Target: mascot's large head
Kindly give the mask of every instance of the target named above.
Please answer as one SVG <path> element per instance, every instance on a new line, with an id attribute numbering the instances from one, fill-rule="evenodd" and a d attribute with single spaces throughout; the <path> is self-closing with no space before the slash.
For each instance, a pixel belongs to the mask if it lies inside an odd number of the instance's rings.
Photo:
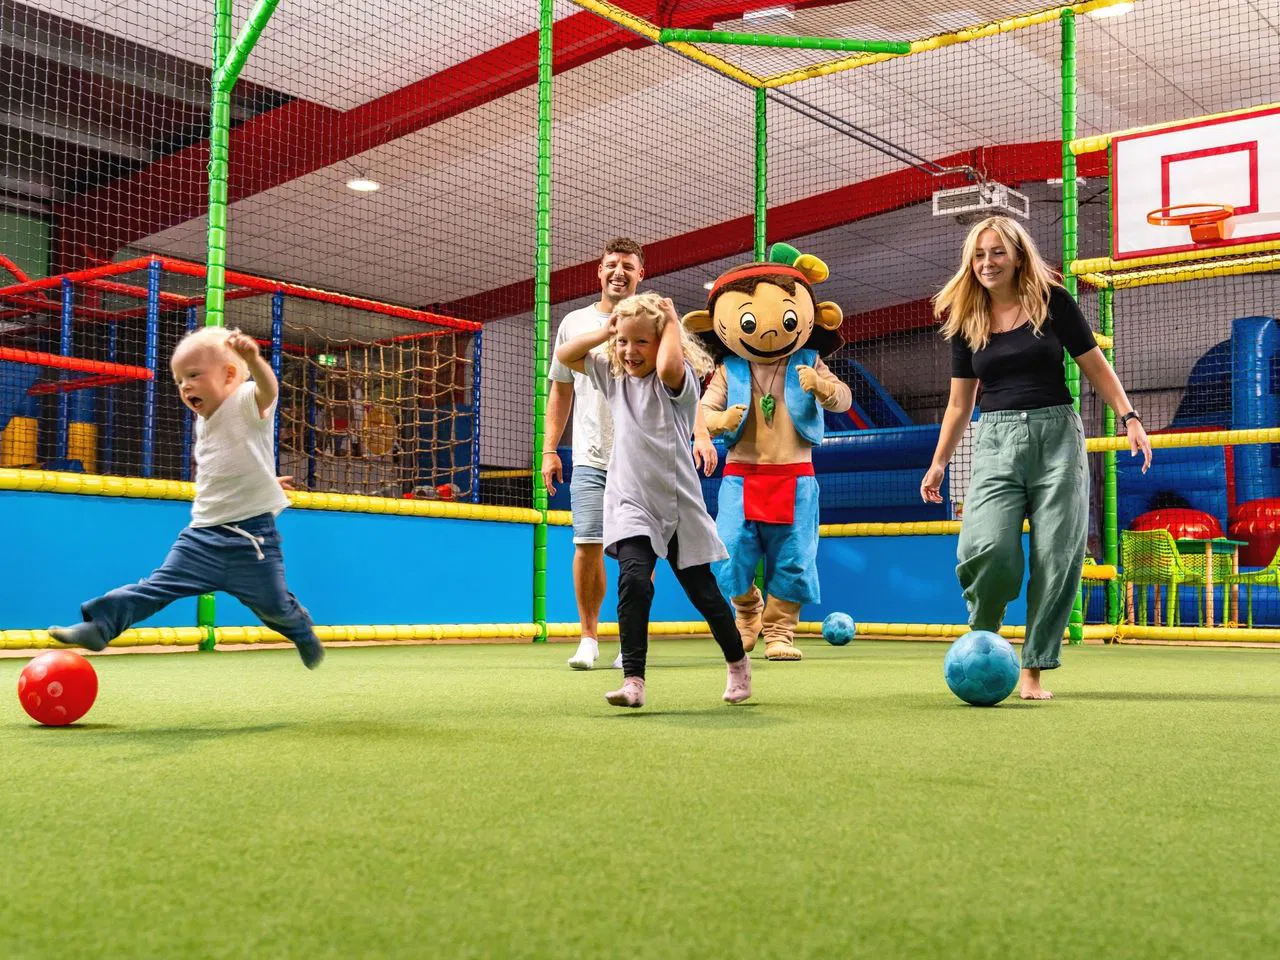
<path id="1" fill-rule="evenodd" d="M 826 264 L 813 255 L 804 255 L 791 246 L 779 243 L 770 248 L 768 261 L 751 263 L 729 270 L 716 279 L 709 295 L 707 309 L 691 312 L 682 319 L 687 329 L 700 336 L 717 360 L 731 352 L 752 362 L 769 363 L 784 359 L 803 347 L 817 350 L 823 357 L 835 352 L 844 343 L 838 331 L 843 319 L 841 309 L 834 302 L 818 302 L 810 285 L 822 282 L 830 275 Z"/>

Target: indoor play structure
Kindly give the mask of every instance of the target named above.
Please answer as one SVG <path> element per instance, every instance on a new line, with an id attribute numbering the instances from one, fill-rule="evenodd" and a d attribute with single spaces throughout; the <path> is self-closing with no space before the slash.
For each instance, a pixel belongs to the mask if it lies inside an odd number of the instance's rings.
<path id="1" fill-rule="evenodd" d="M 278 471 L 294 476 L 299 489 L 479 501 L 480 325 L 439 314 L 235 272 L 226 272 L 228 301 L 270 297 L 269 327 L 260 340 L 283 387 L 275 432 Z M 0 315 L 11 321 L 0 332 L 0 466 L 190 481 L 193 415 L 184 414 L 175 434 L 171 399 L 158 400 L 158 387 L 168 391 L 169 374 L 160 352 L 198 324 L 206 296 L 166 289 L 166 282 L 206 278 L 206 266 L 166 257 L 138 258 L 47 278 L 30 279 L 8 257 L 0 259 L 14 281 L 0 288 Z M 342 312 L 343 332 L 328 332 L 289 317 L 289 305 L 320 304 Z M 140 385 L 141 396 L 123 391 Z"/>
<path id="2" fill-rule="evenodd" d="M 1166 504 L 1180 504 L 1212 516 L 1225 531 L 1241 508 L 1280 496 L 1280 465 L 1268 444 L 1236 447 L 1189 447 L 1165 451 L 1146 475 L 1124 457 L 1117 464 L 1120 493 L 1117 500 L 1119 527 L 1127 530 L 1136 518 Z M 1280 398 L 1275 377 L 1280 367 L 1280 329 L 1272 316 L 1239 317 L 1231 322 L 1231 337 L 1210 348 L 1194 365 L 1176 414 L 1165 429 L 1169 432 L 1264 429 L 1280 422 Z M 1265 565 L 1270 556 L 1253 565 Z"/>
<path id="3" fill-rule="evenodd" d="M 616 232 L 635 233 L 645 246 L 649 283 L 694 303 L 713 263 L 762 255 L 769 242 L 818 238 L 841 303 L 880 312 L 884 323 L 830 362 L 855 399 L 813 458 L 822 482 L 822 575 L 827 601 L 804 616 L 852 611 L 859 635 L 938 637 L 963 632 L 965 611 L 953 578 L 957 522 L 950 508 L 920 504 L 918 481 L 934 451 L 947 376 L 923 335 L 933 322 L 926 301 L 950 272 L 968 222 L 990 212 L 1023 217 L 1055 259 L 1097 323 L 1104 348 L 1141 390 L 1142 356 L 1115 357 L 1116 328 L 1164 340 L 1190 372 L 1177 415 L 1156 436 L 1156 470 L 1140 478 L 1126 464 L 1109 410 L 1087 425 L 1088 450 L 1099 457 L 1094 581 L 1107 600 L 1080 608 L 1071 638 L 1192 637 L 1194 609 L 1176 626 L 1123 622 L 1120 532 L 1155 509 L 1198 509 L 1261 548 L 1279 491 L 1271 451 L 1280 438 L 1280 411 L 1270 384 L 1276 348 L 1275 307 L 1253 306 L 1244 284 L 1276 269 L 1280 240 L 1201 242 L 1166 209 L 1167 249 L 1118 241 L 1109 228 L 1129 215 L 1111 201 L 1132 182 L 1123 149 L 1152 125 L 1217 126 L 1248 107 L 1236 81 L 1201 85 L 1192 125 L 1185 97 L 1155 98 L 1095 69 L 1115 41 L 1101 17 L 1120 0 L 1092 0 L 1016 12 L 1007 4 L 938 21 L 909 6 L 870 39 L 853 8 L 803 4 L 761 27 L 740 18 L 777 6 L 585 1 L 511 6 L 510 35 L 457 64 L 462 38 L 415 10 L 413 43 L 388 34 L 350 58 L 308 58 L 305 30 L 264 2 L 237 34 L 228 0 L 217 2 L 207 116 L 125 165 L 89 170 L 55 209 L 60 228 L 44 252 L 53 276 L 10 271 L 0 287 L 0 517 L 33 551 L 32 564 L 65 564 L 65 575 L 4 597 L 3 646 L 43 645 L 48 612 L 144 566 L 181 520 L 189 494 L 190 422 L 169 398 L 166 355 L 189 325 L 239 322 L 238 300 L 270 305 L 257 329 L 283 382 L 278 429 L 279 466 L 300 484 L 285 519 L 293 571 L 325 637 L 548 637 L 574 634 L 566 487 L 552 500 L 539 476 L 550 342 L 561 307 L 596 292 L 598 244 Z M 173 609 L 125 643 L 275 640 L 233 603 Z M 1177 339 L 1178 296 L 1211 282 L 1220 323 L 1238 317 L 1209 352 Z M 58 558 L 43 532 L 56 523 L 84 530 L 104 569 Z M 1126 14 L 1145 45 L 1167 49 L 1171 4 Z M 700 631 L 688 607 L 660 589 L 654 632 Z M 203 58 L 128 23 L 132 41 L 188 61 Z M 1161 286 L 1165 309 L 1127 310 L 1131 290 Z M 919 115 L 906 122 L 884 106 L 907 98 Z M 1235 639 L 1241 630 L 1216 625 L 1204 638 Z M 643 129 L 662 150 L 634 146 L 633 131 Z M 436 72 L 423 68 L 424 49 L 448 62 Z M 1184 201 L 1156 196 L 1139 216 Z M 582 143 L 609 144 L 610 154 L 586 156 Z M 1016 637 L 1022 607 L 1013 605 L 1007 632 Z M 703 485 L 714 508 L 717 478 Z M 892 377 L 875 357 L 894 356 Z"/>

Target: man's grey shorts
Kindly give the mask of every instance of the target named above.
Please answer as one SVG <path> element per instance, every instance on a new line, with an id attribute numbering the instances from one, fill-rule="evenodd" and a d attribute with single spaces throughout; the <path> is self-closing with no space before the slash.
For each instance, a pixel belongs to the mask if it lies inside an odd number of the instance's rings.
<path id="1" fill-rule="evenodd" d="M 603 512 L 604 496 L 607 472 L 594 467 L 575 465 L 572 470 L 570 485 L 571 509 L 575 544 L 601 544 L 603 540 Z"/>

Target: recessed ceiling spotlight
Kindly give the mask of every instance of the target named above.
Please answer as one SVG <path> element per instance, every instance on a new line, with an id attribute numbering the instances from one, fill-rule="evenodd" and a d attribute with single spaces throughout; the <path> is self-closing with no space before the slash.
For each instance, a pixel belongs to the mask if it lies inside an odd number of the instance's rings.
<path id="1" fill-rule="evenodd" d="M 347 188 L 358 193 L 370 193 L 375 192 L 380 189 L 381 185 L 378 181 L 373 180 L 366 177 L 360 176 L 348 180 L 346 184 Z"/>

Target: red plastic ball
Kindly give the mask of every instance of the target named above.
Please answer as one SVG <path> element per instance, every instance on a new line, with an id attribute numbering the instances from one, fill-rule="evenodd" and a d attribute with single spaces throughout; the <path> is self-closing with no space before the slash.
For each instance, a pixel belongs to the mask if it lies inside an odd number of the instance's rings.
<path id="1" fill-rule="evenodd" d="M 18 696 L 23 709 L 37 722 L 50 726 L 60 726 L 74 723 L 85 715 L 95 702 L 98 689 L 97 674 L 87 658 L 71 651 L 57 650 L 44 653 L 32 659 L 21 672 L 18 682 Z"/>
<path id="2" fill-rule="evenodd" d="M 454 487 L 450 484 L 441 484 L 436 487 L 436 493 L 441 500 L 454 500 Z"/>

